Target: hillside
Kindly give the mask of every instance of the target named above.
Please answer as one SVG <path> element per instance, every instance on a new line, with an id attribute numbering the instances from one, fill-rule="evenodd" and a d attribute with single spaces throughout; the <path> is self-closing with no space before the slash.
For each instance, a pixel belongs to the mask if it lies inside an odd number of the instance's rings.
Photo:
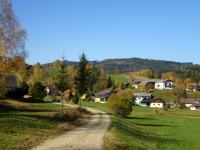
<path id="1" fill-rule="evenodd" d="M 144 69 L 150 69 L 154 71 L 160 72 L 171 71 L 176 71 L 181 69 L 182 68 L 189 67 L 193 66 L 193 63 L 183 63 L 170 61 L 158 60 L 149 59 L 133 58 L 125 58 L 121 59 L 108 59 L 101 61 L 91 61 L 88 63 L 103 67 L 107 72 L 111 73 L 117 71 L 118 71 L 121 73 L 133 71 Z M 65 64 L 71 64 L 77 66 L 78 64 L 78 62 L 71 61 L 67 61 L 66 59 Z M 47 66 L 51 64 L 51 63 L 47 64 L 44 64 L 44 66 Z"/>

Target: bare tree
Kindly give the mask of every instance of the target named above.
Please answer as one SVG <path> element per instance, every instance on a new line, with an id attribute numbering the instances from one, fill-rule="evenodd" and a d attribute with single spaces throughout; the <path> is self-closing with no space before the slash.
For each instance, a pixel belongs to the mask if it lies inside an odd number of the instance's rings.
<path id="1" fill-rule="evenodd" d="M 10 55 L 8 56 L 17 55 L 24 55 L 24 50 L 26 34 L 25 30 L 22 28 L 13 11 L 11 3 L 7 0 L 0 0 L 0 54 L 3 55 Z"/>

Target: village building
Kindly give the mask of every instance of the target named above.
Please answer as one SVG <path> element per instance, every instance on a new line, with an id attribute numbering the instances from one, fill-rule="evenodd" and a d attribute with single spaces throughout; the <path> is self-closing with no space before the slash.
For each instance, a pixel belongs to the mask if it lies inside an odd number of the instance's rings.
<path id="1" fill-rule="evenodd" d="M 95 102 L 106 103 L 107 103 L 109 97 L 110 98 L 111 97 L 113 90 L 112 88 L 107 88 L 109 89 L 106 89 L 98 93 L 95 93 L 94 100 Z"/>
<path id="2" fill-rule="evenodd" d="M 200 91 L 200 85 L 194 84 L 190 84 L 192 85 L 188 85 L 186 91 L 195 92 L 196 91 Z"/>
<path id="3" fill-rule="evenodd" d="M 169 80 L 157 79 L 151 79 L 139 77 L 140 78 L 136 78 L 133 83 L 132 87 L 136 89 L 138 89 L 142 91 L 153 90 L 153 89 L 162 90 L 169 90 L 173 89 L 173 81 Z"/>
<path id="4" fill-rule="evenodd" d="M 155 89 L 160 90 L 169 90 L 173 89 L 173 81 L 169 80 L 156 80 L 155 85 Z"/>
<path id="5" fill-rule="evenodd" d="M 198 99 L 190 98 L 183 98 L 181 99 L 180 99 L 178 103 L 180 106 L 190 108 L 192 105 L 198 101 Z"/>
<path id="6" fill-rule="evenodd" d="M 47 95 L 55 96 L 59 96 L 60 94 L 58 90 L 55 85 L 56 84 L 48 84 L 46 85 L 45 86 L 45 90 L 46 88 Z"/>
<path id="7" fill-rule="evenodd" d="M 190 108 L 190 110 L 200 111 L 200 103 L 198 102 L 199 103 L 194 103 Z"/>
<path id="8" fill-rule="evenodd" d="M 146 106 L 150 105 L 150 103 L 152 99 L 152 94 L 150 93 L 136 93 L 134 94 L 135 102 L 136 104 L 140 106 Z"/>
<path id="9" fill-rule="evenodd" d="M 13 75 L 9 75 L 5 77 L 6 83 L 6 88 L 8 92 L 16 90 L 18 87 L 17 80 L 15 76 Z"/>
<path id="10" fill-rule="evenodd" d="M 165 104 L 165 103 L 161 98 L 157 98 L 153 100 L 152 100 L 150 104 L 150 107 L 157 108 L 163 108 Z"/>

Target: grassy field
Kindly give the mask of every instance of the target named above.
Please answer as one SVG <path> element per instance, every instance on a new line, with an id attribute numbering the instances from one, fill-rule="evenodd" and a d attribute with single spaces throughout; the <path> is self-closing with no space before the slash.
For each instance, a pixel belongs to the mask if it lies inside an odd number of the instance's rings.
<path id="1" fill-rule="evenodd" d="M 63 122 L 59 121 L 54 118 L 54 114 L 58 112 L 61 106 L 59 105 L 47 103 L 32 103 L 34 104 L 20 102 L 12 100 L 8 100 L 2 101 L 1 99 L 0 104 L 0 150 L 22 150 L 29 149 L 34 146 L 38 144 L 51 137 L 57 136 L 65 131 L 72 129 L 75 126 L 71 123 Z M 65 111 L 69 109 L 65 107 Z"/>
<path id="2" fill-rule="evenodd" d="M 131 80 L 127 75 L 123 74 L 118 74 L 120 75 L 110 75 L 112 81 L 114 81 L 118 80 L 122 82 L 123 83 L 131 83 L 132 81 Z"/>
<path id="3" fill-rule="evenodd" d="M 128 149 L 141 150 L 189 150 L 187 149 L 196 150 L 200 150 L 200 143 L 198 142 L 200 138 L 200 127 L 199 129 L 200 121 L 200 112 L 194 112 L 187 110 L 181 110 L 173 109 L 175 110 L 164 111 L 161 109 L 159 114 L 155 113 L 155 109 L 134 106 L 133 111 L 126 119 L 113 116 L 106 104 L 86 103 L 83 105 L 102 110 L 109 113 L 111 115 L 112 123 L 110 127 L 110 130 L 114 128 L 117 133 L 118 137 L 130 148 Z"/>

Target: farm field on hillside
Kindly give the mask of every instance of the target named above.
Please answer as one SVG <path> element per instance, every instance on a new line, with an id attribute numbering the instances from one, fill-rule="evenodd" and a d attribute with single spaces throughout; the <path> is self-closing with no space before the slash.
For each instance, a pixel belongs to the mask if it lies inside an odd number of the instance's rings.
<path id="1" fill-rule="evenodd" d="M 123 83 L 131 83 L 132 82 L 130 78 L 126 75 L 124 74 L 113 75 L 115 74 L 111 75 L 110 74 L 112 81 L 116 81 L 117 80 L 122 82 Z"/>
<path id="2" fill-rule="evenodd" d="M 200 144 L 198 141 L 200 138 L 200 127 L 199 129 L 200 121 L 200 112 L 194 112 L 187 110 L 179 110 L 175 109 L 167 111 L 159 110 L 159 114 L 155 113 L 155 109 L 150 108 L 138 107 L 134 106 L 133 111 L 126 119 L 113 116 L 109 109 L 107 104 L 89 103 L 85 103 L 85 106 L 87 106 L 105 111 L 112 115 L 112 123 L 110 129 L 115 128 L 117 132 L 118 136 L 130 149 L 147 150 L 153 150 L 157 149 L 166 150 L 186 150 L 190 149 L 192 150 L 196 150 L 200 149 Z"/>

